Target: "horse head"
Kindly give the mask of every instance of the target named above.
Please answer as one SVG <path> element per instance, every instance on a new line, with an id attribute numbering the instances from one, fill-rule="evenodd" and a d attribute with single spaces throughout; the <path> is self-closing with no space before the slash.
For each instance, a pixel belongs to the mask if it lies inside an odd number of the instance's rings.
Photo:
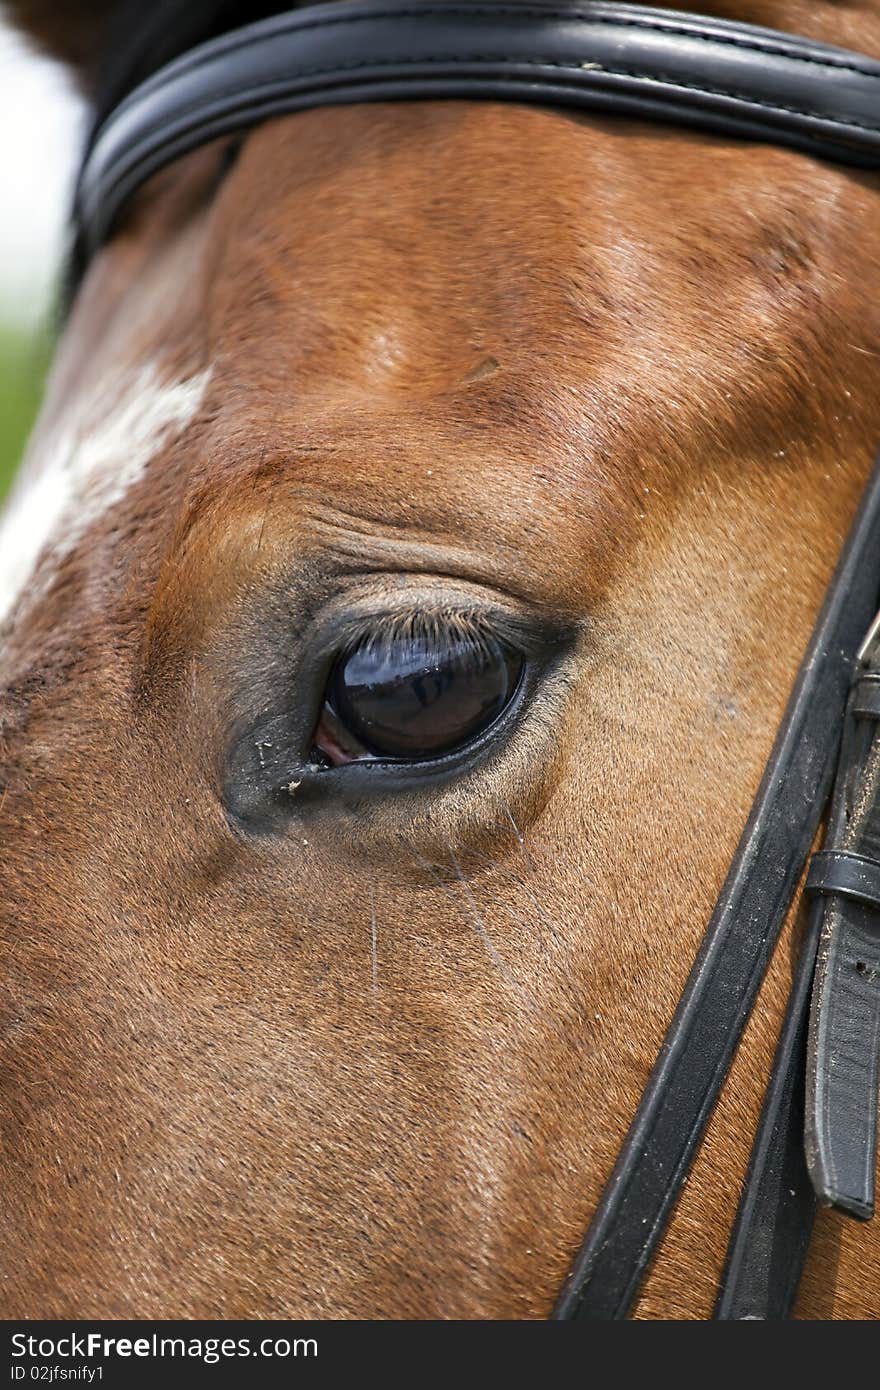
<path id="1" fill-rule="evenodd" d="M 793 151 L 622 116 L 508 102 L 438 99 L 334 106 L 278 116 L 183 155 L 137 190 L 88 267 L 61 337 L 46 401 L 0 534 L 0 817 L 6 1139 L 2 1160 L 7 1316 L 533 1317 L 547 1315 L 581 1239 L 665 1033 L 743 825 L 879 435 L 880 236 L 876 176 Z M 787 993 L 798 926 L 792 913 L 699 1157 L 637 1308 L 642 1317 L 697 1317 L 710 1310 Z M 17 0 L 19 25 L 70 66 L 99 104 L 122 70 L 130 8 L 96 0 L 71 10 Z M 804 1315 L 858 1316 L 880 1269 L 878 1237 L 823 1215 L 801 1298 Z M 880 55 L 880 7 L 741 0 L 702 8 Z M 190 42 L 180 14 L 161 42 Z"/>

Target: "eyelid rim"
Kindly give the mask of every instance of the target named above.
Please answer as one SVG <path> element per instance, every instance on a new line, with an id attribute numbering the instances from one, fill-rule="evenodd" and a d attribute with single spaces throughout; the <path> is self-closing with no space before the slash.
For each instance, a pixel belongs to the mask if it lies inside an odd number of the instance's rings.
<path id="1" fill-rule="evenodd" d="M 336 672 L 344 659 L 357 652 L 362 644 L 343 649 L 338 654 L 328 673 L 324 688 L 324 701 L 318 713 L 315 738 L 328 711 L 344 733 L 363 750 L 363 755 L 348 760 L 344 763 L 331 763 L 335 767 L 348 767 L 360 763 L 391 763 L 409 765 L 416 763 L 433 763 L 472 744 L 493 728 L 507 708 L 517 697 L 528 666 L 528 654 L 493 632 L 487 632 L 487 636 L 502 655 L 508 671 L 506 652 L 516 656 L 519 667 L 513 681 L 508 684 L 502 704 L 489 721 L 470 734 L 433 755 L 416 758 L 397 757 L 391 753 L 373 753 L 357 732 L 346 724 L 334 701 L 332 686 Z M 318 751 L 324 752 L 317 743 Z"/>
<path id="2" fill-rule="evenodd" d="M 346 654 L 354 654 L 360 647 L 346 648 L 339 652 L 328 673 L 324 688 L 324 698 L 318 713 L 315 729 L 316 737 L 327 710 L 349 738 L 363 748 L 364 756 L 355 757 L 345 763 L 330 764 L 336 768 L 348 767 L 364 763 L 375 764 L 379 763 L 410 766 L 426 763 L 435 763 L 465 749 L 493 729 L 516 698 L 525 679 L 529 661 L 527 654 L 493 632 L 491 636 L 495 645 L 515 654 L 519 662 L 519 669 L 504 702 L 489 721 L 473 733 L 432 756 L 424 757 L 405 757 L 371 752 L 356 733 L 345 724 L 333 701 L 331 687 L 335 673 Z"/>
<path id="3" fill-rule="evenodd" d="M 477 584 L 468 584 L 454 576 L 393 575 L 394 592 L 352 594 L 349 586 L 321 606 L 296 634 L 300 648 L 325 663 L 333 661 L 342 650 L 358 645 L 382 619 L 412 612 L 415 606 L 433 608 L 437 613 L 471 620 L 484 627 L 495 637 L 522 652 L 525 656 L 538 658 L 551 650 L 574 640 L 581 633 L 582 625 L 541 614 Z M 432 602 L 435 584 L 438 590 L 436 603 Z"/>
<path id="4" fill-rule="evenodd" d="M 231 825 L 244 834 L 284 833 L 297 814 L 316 814 L 321 807 L 360 805 L 359 815 L 385 799 L 421 789 L 442 794 L 444 787 L 475 774 L 496 748 L 502 752 L 522 714 L 545 680 L 560 678 L 588 625 L 533 610 L 509 596 L 454 576 L 382 571 L 367 577 L 380 587 L 366 588 L 363 576 L 317 597 L 299 616 L 282 600 L 248 619 L 238 641 L 247 634 L 234 685 L 224 693 L 230 716 L 217 770 L 218 791 Z M 481 735 L 453 753 L 416 763 L 366 760 L 340 767 L 316 767 L 311 758 L 312 742 L 330 669 L 343 640 L 392 608 L 427 604 L 440 608 L 477 609 L 483 620 L 524 655 L 526 665 L 515 696 Z M 266 764 L 257 766 L 254 748 L 266 747 Z M 281 795 L 291 783 L 297 787 L 294 803 Z M 260 641 L 252 647 L 255 617 Z"/>

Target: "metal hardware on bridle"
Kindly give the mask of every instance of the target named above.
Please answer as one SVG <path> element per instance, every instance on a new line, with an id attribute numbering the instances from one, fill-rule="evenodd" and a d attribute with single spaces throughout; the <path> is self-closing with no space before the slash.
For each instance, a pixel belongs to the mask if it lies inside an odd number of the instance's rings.
<path id="1" fill-rule="evenodd" d="M 716 1318 L 785 1318 L 794 1303 L 817 1200 L 864 1219 L 873 1215 L 880 1047 L 880 616 L 864 635 L 880 605 L 880 467 L 878 463 L 838 563 L 740 843 L 678 1007 L 587 1236 L 552 1315 L 557 1319 L 626 1317 L 668 1221 L 729 1069 L 785 918 L 793 904 L 834 783 L 824 848 L 812 858 L 804 889 L 813 902 L 721 1282 Z M 128 94 L 95 132 L 80 173 L 75 204 L 77 270 L 98 250 L 133 192 L 160 167 L 214 138 L 291 111 L 354 102 L 451 98 L 529 102 L 683 124 L 705 132 L 784 145 L 838 163 L 880 169 L 880 63 L 865 56 L 758 27 L 634 5 L 537 0 L 368 0 L 298 9 L 213 39 L 170 63 Z"/>

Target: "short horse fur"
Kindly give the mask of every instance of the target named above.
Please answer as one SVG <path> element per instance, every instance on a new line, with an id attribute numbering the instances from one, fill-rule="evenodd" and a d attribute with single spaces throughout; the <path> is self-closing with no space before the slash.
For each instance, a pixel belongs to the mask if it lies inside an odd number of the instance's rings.
<path id="1" fill-rule="evenodd" d="M 630 1120 L 737 841 L 811 626 L 880 439 L 880 209 L 876 178 L 795 153 L 631 121 L 507 105 L 435 101 L 320 110 L 276 120 L 188 156 L 151 180 L 90 269 L 60 343 L 47 397 L 0 539 L 5 612 L 0 649 L 0 883 L 3 1148 L 0 1307 L 6 1317 L 544 1317 L 550 1310 Z M 411 611 L 467 603 L 501 613 L 548 653 L 545 672 L 510 736 L 464 777 L 375 795 L 360 782 L 292 803 L 282 821 L 255 829 L 229 811 L 229 749 L 261 707 L 288 688 L 304 720 L 320 694 L 321 652 L 356 610 Z M 642 1319 L 709 1316 L 788 989 L 799 922 L 782 939 L 703 1148 L 635 1311 Z M 880 1314 L 880 1232 L 821 1213 L 799 1301 L 801 1318 L 864 1318 Z M 700 8 L 880 55 L 880 5 L 733 1 Z M 19 26 L 101 92 L 92 63 L 114 5 L 7 4 Z"/>

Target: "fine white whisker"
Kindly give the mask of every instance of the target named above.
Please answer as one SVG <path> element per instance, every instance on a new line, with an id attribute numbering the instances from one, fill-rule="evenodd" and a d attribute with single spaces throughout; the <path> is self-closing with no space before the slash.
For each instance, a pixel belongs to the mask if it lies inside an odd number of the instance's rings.
<path id="1" fill-rule="evenodd" d="M 378 995 L 378 944 L 377 923 L 375 901 L 375 877 L 370 882 L 371 924 L 371 967 L 372 989 L 374 997 Z"/>
<path id="2" fill-rule="evenodd" d="M 509 972 L 490 937 L 472 889 L 462 871 L 451 842 L 449 842 L 449 852 L 458 879 L 461 883 L 472 912 L 472 922 L 486 949 L 494 963 L 508 983 L 518 989 L 517 983 Z"/>
<path id="3" fill-rule="evenodd" d="M 457 875 L 465 890 L 470 910 L 466 916 L 482 942 L 490 958 L 508 985 L 519 992 L 520 987 L 504 963 L 489 935 L 470 886 L 464 877 L 450 845 L 450 852 Z M 409 841 L 404 841 L 416 861 L 422 865 L 449 899 L 460 909 L 461 905 L 461 898 L 452 891 L 448 883 L 440 875 L 435 867 Z"/>
<path id="4" fill-rule="evenodd" d="M 506 816 L 509 821 L 517 840 L 521 847 L 524 847 L 524 837 L 517 825 L 508 803 L 505 800 L 504 807 Z"/>
<path id="5" fill-rule="evenodd" d="M 534 861 L 530 849 L 526 846 L 525 837 L 518 826 L 508 803 L 505 800 L 504 805 L 505 815 L 511 827 L 520 849 L 525 863 L 528 869 L 532 870 L 534 866 Z"/>

